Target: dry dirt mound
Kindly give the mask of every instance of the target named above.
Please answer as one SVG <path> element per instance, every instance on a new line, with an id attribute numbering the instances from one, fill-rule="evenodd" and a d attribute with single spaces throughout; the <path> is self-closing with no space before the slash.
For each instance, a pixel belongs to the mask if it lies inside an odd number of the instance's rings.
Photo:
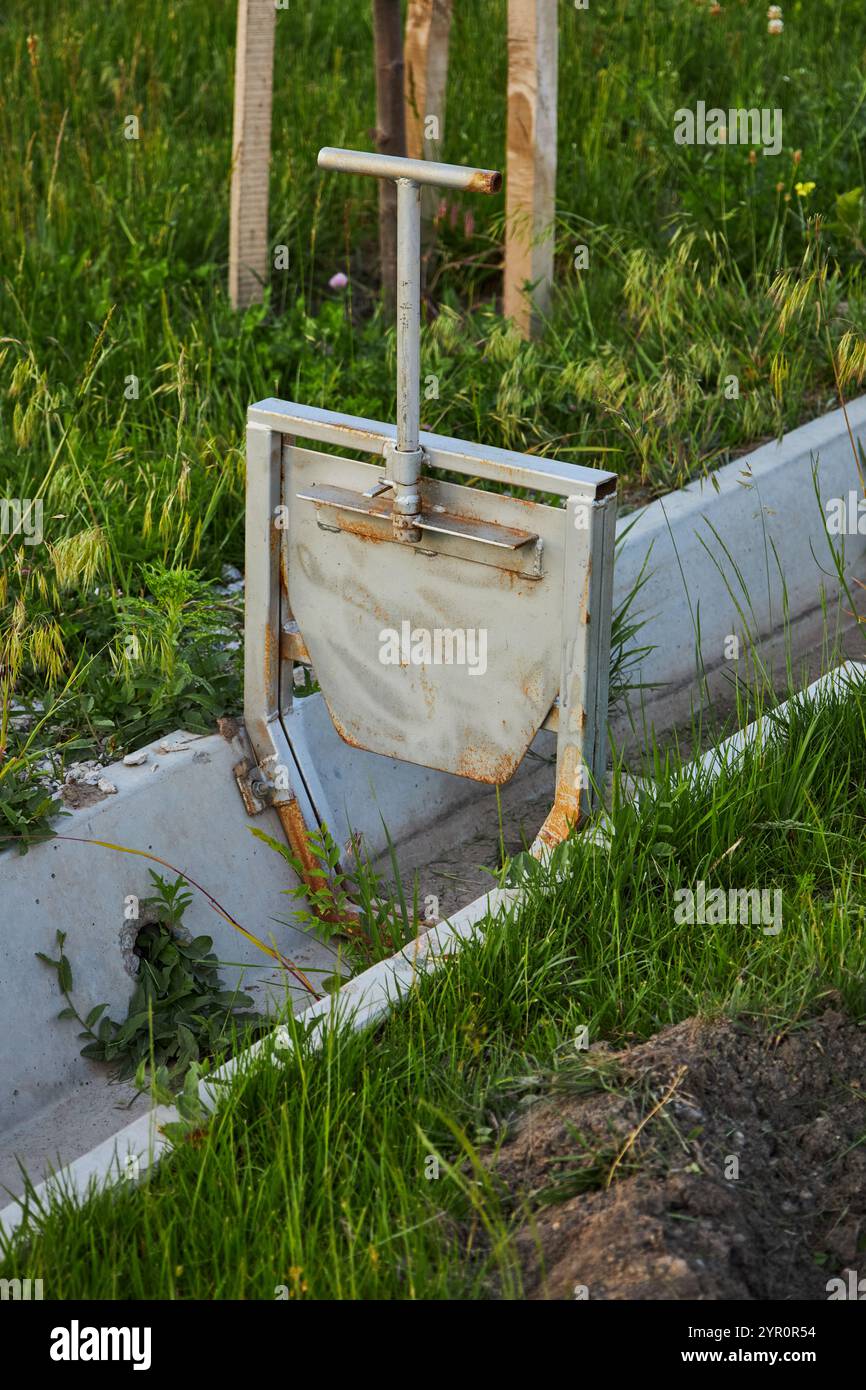
<path id="1" fill-rule="evenodd" d="M 622 1052 L 598 1048 L 580 1054 L 574 1070 L 557 1074 L 556 1091 L 533 1103 L 491 1164 L 510 1196 L 524 1199 L 530 1217 L 517 1238 L 529 1298 L 827 1300 L 827 1281 L 851 1268 L 866 1276 L 866 1030 L 836 1011 L 772 1035 L 743 1023 L 686 1021 Z"/>

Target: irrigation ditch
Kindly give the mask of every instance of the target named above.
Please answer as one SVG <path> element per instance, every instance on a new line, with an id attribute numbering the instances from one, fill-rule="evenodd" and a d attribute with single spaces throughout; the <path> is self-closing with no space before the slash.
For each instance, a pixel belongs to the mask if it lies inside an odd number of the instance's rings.
<path id="1" fill-rule="evenodd" d="M 0 1010 L 10 1040 L 2 1051 L 0 1182 L 15 1198 L 23 1191 L 19 1161 L 35 1181 L 71 1185 L 74 1191 L 146 1172 L 169 1145 L 160 1127 L 178 1117 L 171 1106 L 150 1107 L 147 1097 L 111 1082 L 107 1065 L 81 1058 L 73 1027 L 57 1017 L 62 991 L 34 954 L 53 952 L 57 930 L 64 930 L 87 996 L 122 1014 L 132 986 L 125 902 L 148 896 L 148 854 L 176 866 L 242 922 L 312 976 L 332 969 L 332 955 L 296 915 L 299 901 L 282 895 L 300 887 L 289 866 L 249 832 L 251 821 L 234 774 L 249 752 L 242 727 L 230 726 L 221 733 L 195 738 L 178 731 L 146 746 L 144 756 L 103 770 L 110 790 L 86 798 L 59 825 L 60 836 L 21 855 L 0 855 L 5 947 Z M 851 440 L 866 437 L 866 396 L 821 418 L 620 520 L 614 587 L 615 607 L 642 580 L 633 610 L 641 625 L 633 677 L 640 685 L 611 717 L 613 746 L 637 752 L 648 738 L 695 737 L 695 719 L 706 719 L 699 737 L 720 726 L 734 703 L 738 663 L 762 662 L 771 674 L 793 669 L 804 683 L 835 660 L 862 653 L 859 628 L 833 562 L 826 521 L 830 500 L 849 497 L 859 484 Z M 345 1019 L 363 1028 L 396 1004 L 419 973 L 513 903 L 517 889 L 491 889 L 489 872 L 502 848 L 515 853 L 532 837 L 551 796 L 553 734 L 542 732 L 500 799 L 473 784 L 448 786 L 413 768 L 412 796 L 441 797 L 440 815 L 432 829 L 401 836 L 399 825 L 389 825 L 400 873 L 409 881 L 418 871 L 421 893 L 439 899 L 441 922 L 389 960 L 380 962 L 310 1006 L 301 988 L 214 911 L 209 898 L 195 893 L 184 925 L 191 935 L 211 935 L 229 988 L 242 986 L 265 1014 L 290 1001 L 310 1019 Z M 319 694 L 303 701 L 311 741 L 332 801 L 346 803 L 339 762 L 341 745 Z M 864 575 L 865 534 L 853 523 L 844 537 L 844 574 L 853 582 Z M 203 1103 L 211 1106 L 244 1058 L 236 1058 L 198 1085 Z M 266 807 L 254 823 L 278 838 L 279 818 Z M 22 1207 L 14 1200 L 0 1215 L 6 1231 L 18 1225 Z M 369 849 L 387 869 L 387 843 L 373 839 Z M 279 1032 L 254 1050 L 284 1043 Z M 116 845 L 134 847 L 142 858 L 116 852 Z M 863 679 L 863 667 L 848 666 L 851 679 Z"/>

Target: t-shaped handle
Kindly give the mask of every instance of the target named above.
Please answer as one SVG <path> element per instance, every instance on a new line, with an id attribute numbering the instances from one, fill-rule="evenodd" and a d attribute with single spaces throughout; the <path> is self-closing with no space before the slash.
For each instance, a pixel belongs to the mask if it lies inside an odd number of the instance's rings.
<path id="1" fill-rule="evenodd" d="M 394 494 L 392 513 L 395 537 L 414 544 L 421 538 L 418 520 L 421 508 L 419 484 L 423 455 L 420 445 L 420 302 L 421 220 L 420 188 L 422 184 L 488 194 L 500 191 L 503 176 L 496 171 L 379 154 L 326 147 L 320 150 L 317 161 L 320 168 L 392 179 L 397 182 L 397 443 L 386 451 Z"/>

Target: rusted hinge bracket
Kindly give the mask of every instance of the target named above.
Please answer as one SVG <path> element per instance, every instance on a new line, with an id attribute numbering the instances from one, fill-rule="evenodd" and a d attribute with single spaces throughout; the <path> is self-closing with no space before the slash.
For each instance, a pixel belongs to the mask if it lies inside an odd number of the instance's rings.
<path id="1" fill-rule="evenodd" d="M 232 770 L 248 815 L 253 816 L 261 814 L 273 801 L 275 789 L 261 768 L 244 758 Z"/>

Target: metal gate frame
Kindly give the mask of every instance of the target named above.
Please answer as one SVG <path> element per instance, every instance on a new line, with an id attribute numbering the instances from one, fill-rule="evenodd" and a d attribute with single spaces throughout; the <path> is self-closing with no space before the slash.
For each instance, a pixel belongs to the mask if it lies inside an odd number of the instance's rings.
<path id="1" fill-rule="evenodd" d="M 258 762 L 259 780 L 297 850 L 297 834 L 335 820 L 334 808 L 317 803 L 305 766 L 310 752 L 299 748 L 290 731 L 294 703 L 293 668 L 296 662 L 309 664 L 309 653 L 290 609 L 290 579 L 282 557 L 282 527 L 276 523 L 297 500 L 286 497 L 283 484 L 284 454 L 300 439 L 383 457 L 396 438 L 396 426 L 269 398 L 249 408 L 247 440 L 245 723 Z M 591 804 L 593 787 L 601 785 L 606 765 L 606 726 L 616 508 L 616 477 L 612 474 L 421 432 L 421 444 L 431 467 L 564 498 L 563 521 L 566 549 L 562 602 L 562 632 L 559 695 L 542 726 L 557 732 L 556 801 L 538 837 L 544 843 L 555 844 Z M 376 787 L 385 817 L 390 806 L 387 773 L 394 760 L 367 753 L 382 764 Z M 358 751 L 345 743 L 343 750 L 349 759 Z"/>
<path id="2" fill-rule="evenodd" d="M 411 833 L 465 799 L 474 781 L 508 781 L 515 759 L 464 774 L 460 762 L 432 762 L 429 738 L 425 757 L 412 757 L 411 744 L 385 755 L 369 710 L 358 740 L 335 720 L 306 717 L 316 696 L 294 700 L 294 663 L 314 664 L 291 607 L 293 576 L 288 533 L 295 525 L 317 546 L 307 514 L 296 522 L 294 508 L 313 508 L 321 532 L 345 532 L 348 546 L 372 542 L 423 556 L 444 556 L 439 568 L 471 560 L 518 572 L 518 593 L 505 607 L 508 618 L 542 573 L 543 543 L 538 534 L 513 529 L 516 504 L 499 493 L 439 483 L 429 469 L 564 500 L 563 508 L 523 501 L 524 513 L 552 538 L 561 572 L 558 696 L 545 708 L 555 684 L 549 677 L 530 710 L 532 728 L 554 729 L 558 738 L 555 801 L 532 847 L 537 855 L 559 842 L 588 810 L 605 771 L 616 494 L 615 474 L 428 433 L 419 429 L 420 297 L 417 238 L 421 182 L 490 193 L 500 186 L 498 173 L 326 148 L 319 155 L 320 166 L 395 178 L 402 221 L 398 249 L 398 408 L 396 425 L 269 398 L 249 407 L 247 437 L 245 723 L 257 763 L 245 784 L 248 796 L 273 805 L 310 882 L 322 883 L 322 868 L 309 851 L 309 833 L 326 824 L 348 850 L 358 829 L 370 843 L 369 797 L 357 792 L 340 809 L 321 772 L 334 724 L 342 740 L 338 758 L 345 785 L 369 783 L 377 816 Z M 344 646 L 322 648 L 328 636 L 314 624 L 307 634 L 340 686 Z M 300 441 L 351 451 L 352 459 L 308 451 Z M 545 652 L 557 641 L 545 608 Z M 449 499 L 464 503 L 464 516 L 441 504 Z M 314 480 L 296 489 L 295 469 Z M 331 616 L 340 618 L 343 610 L 330 593 Z M 512 519 L 505 526 L 496 519 L 497 506 Z M 351 487 L 332 485 L 329 469 Z M 408 574 L 402 561 L 391 570 Z M 520 731 L 518 757 L 526 745 Z M 432 764 L 450 771 L 429 773 Z"/>

